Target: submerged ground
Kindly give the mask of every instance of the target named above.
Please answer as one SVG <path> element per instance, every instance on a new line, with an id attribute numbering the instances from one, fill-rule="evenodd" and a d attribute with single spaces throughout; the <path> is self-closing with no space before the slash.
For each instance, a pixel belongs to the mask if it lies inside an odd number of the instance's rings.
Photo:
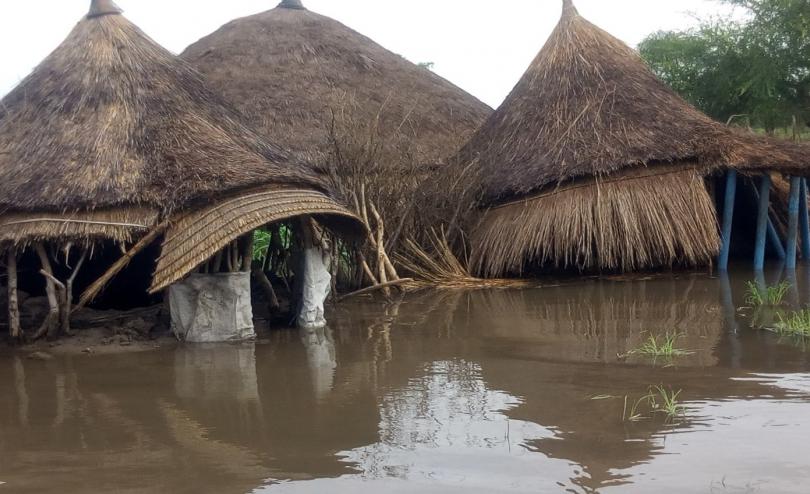
<path id="1" fill-rule="evenodd" d="M 388 305 L 377 299 L 351 299 L 331 312 L 332 327 L 325 331 L 278 331 L 254 344 L 165 347 L 138 353 L 57 355 L 49 360 L 31 359 L 23 352 L 0 352 L 0 494 L 38 492 L 380 493 L 605 492 L 806 493 L 810 478 L 810 352 L 804 342 L 750 327 L 771 325 L 777 313 L 744 309 L 749 272 L 737 272 L 730 279 L 699 275 L 591 281 L 517 290 L 420 292 Z M 678 395 L 686 411 L 670 418 L 639 405 L 637 421 L 629 420 L 630 408 L 656 384 Z M 669 360 L 628 354 L 652 335 L 679 334 L 678 345 L 692 353 Z M 810 271 L 802 270 L 785 299 L 796 308 L 810 301 Z M 773 284 L 782 274 L 772 271 L 766 280 Z"/>

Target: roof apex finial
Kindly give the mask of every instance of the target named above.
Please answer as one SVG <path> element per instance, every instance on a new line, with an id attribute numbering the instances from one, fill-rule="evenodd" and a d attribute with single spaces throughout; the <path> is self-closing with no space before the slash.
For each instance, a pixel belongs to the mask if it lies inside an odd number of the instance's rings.
<path id="1" fill-rule="evenodd" d="M 116 5 L 113 0 L 91 0 L 91 4 L 90 9 L 87 15 L 87 18 L 93 18 L 108 15 L 116 15 L 120 14 L 124 11 Z"/>
<path id="2" fill-rule="evenodd" d="M 578 15 L 578 11 L 573 2 L 573 0 L 563 0 L 563 17 L 566 18 Z"/>
<path id="3" fill-rule="evenodd" d="M 293 9 L 302 10 L 308 10 L 304 6 L 301 0 L 282 0 L 278 7 L 281 8 Z"/>

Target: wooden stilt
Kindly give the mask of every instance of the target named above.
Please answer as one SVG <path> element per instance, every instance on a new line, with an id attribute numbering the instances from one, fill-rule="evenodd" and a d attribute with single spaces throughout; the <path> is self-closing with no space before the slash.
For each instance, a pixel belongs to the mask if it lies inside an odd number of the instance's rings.
<path id="1" fill-rule="evenodd" d="M 786 249 L 786 268 L 789 270 L 795 270 L 797 262 L 798 230 L 799 228 L 799 215 L 801 184 L 801 177 L 792 177 L 790 183 L 788 235 Z"/>
<path id="2" fill-rule="evenodd" d="M 8 253 L 7 260 L 8 288 L 8 315 L 10 335 L 13 343 L 21 339 L 21 332 L 18 290 L 17 265 L 17 257 L 15 249 L 11 248 Z"/>
<path id="3" fill-rule="evenodd" d="M 718 267 L 722 271 L 727 271 L 728 267 L 731 243 L 732 229 L 735 201 L 736 197 L 737 171 L 732 169 L 727 172 L 723 214 L 722 237 L 722 247 Z"/>
<path id="4" fill-rule="evenodd" d="M 802 259 L 806 260 L 810 259 L 810 214 L 808 211 L 808 187 L 806 178 L 801 178 L 801 184 L 802 182 L 799 204 L 799 211 L 802 252 Z"/>
<path id="5" fill-rule="evenodd" d="M 757 231 L 755 243 L 754 268 L 757 272 L 764 269 L 765 256 L 766 250 L 767 226 L 770 203 L 770 192 L 772 180 L 769 174 L 763 174 L 759 188 L 759 203 L 757 221 Z"/>

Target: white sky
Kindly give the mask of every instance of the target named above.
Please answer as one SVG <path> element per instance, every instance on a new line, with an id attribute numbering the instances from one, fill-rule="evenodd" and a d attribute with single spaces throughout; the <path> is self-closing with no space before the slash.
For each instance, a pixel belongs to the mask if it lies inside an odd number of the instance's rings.
<path id="1" fill-rule="evenodd" d="M 559 18 L 562 0 L 302 0 L 309 9 L 334 18 L 370 37 L 387 48 L 415 62 L 434 62 L 436 72 L 493 106 L 500 104 L 542 46 Z M 62 41 L 89 7 L 89 0 L 0 0 L 0 95 L 4 95 L 25 76 Z M 128 17 L 155 39 L 174 52 L 179 53 L 188 45 L 232 19 L 266 10 L 275 6 L 279 0 L 117 0 Z M 580 12 L 591 21 L 634 46 L 648 34 L 657 30 L 685 28 L 696 24 L 695 16 L 710 16 L 726 11 L 716 0 L 575 0 Z"/>

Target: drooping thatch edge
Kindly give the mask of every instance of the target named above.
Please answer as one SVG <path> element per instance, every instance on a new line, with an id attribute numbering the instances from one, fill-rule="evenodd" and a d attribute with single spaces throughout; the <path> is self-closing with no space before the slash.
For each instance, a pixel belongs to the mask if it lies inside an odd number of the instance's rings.
<path id="1" fill-rule="evenodd" d="M 576 182 L 517 201 L 494 207 L 487 211 L 473 234 L 472 270 L 488 278 L 522 273 L 527 265 L 567 268 L 630 271 L 655 267 L 681 265 L 694 266 L 708 264 L 719 253 L 720 241 L 716 210 L 703 178 L 704 172 L 697 166 L 671 165 L 622 173 L 618 176 L 594 178 Z"/>
<path id="2" fill-rule="evenodd" d="M 136 239 L 159 221 L 159 213 L 156 209 L 145 207 L 123 207 L 88 211 L 79 211 L 58 213 L 46 212 L 11 212 L 0 215 L 0 246 L 5 249 L 24 247 L 29 244 L 40 242 L 57 241 L 61 243 L 92 243 L 96 241 L 109 240 L 119 243 L 129 243 Z"/>
<path id="3" fill-rule="evenodd" d="M 181 279 L 219 251 L 238 238 L 266 224 L 304 215 L 313 216 L 327 227 L 347 237 L 366 237 L 358 217 L 323 193 L 311 190 L 275 188 L 248 191 L 217 201 L 206 207 L 182 214 L 172 221 L 164 239 L 162 254 L 159 258 L 150 293 L 156 293 Z"/>

